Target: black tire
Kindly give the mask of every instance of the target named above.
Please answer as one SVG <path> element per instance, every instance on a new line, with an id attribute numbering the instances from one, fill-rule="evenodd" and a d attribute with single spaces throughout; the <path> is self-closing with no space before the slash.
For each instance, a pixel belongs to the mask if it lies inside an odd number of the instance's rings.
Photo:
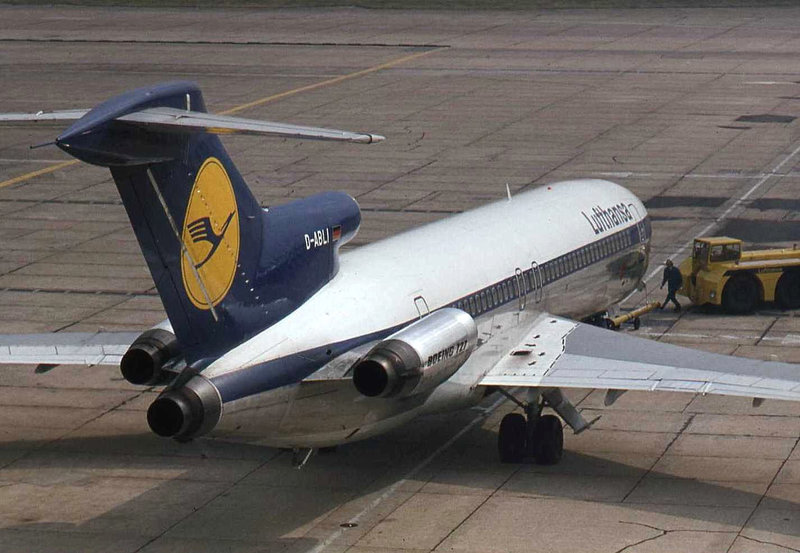
<path id="1" fill-rule="evenodd" d="M 641 323 L 641 321 L 639 317 L 635 317 L 633 321 L 633 324 L 634 330 L 639 330 Z"/>
<path id="2" fill-rule="evenodd" d="M 534 442 L 533 446 L 535 459 L 538 464 L 543 465 L 553 465 L 558 463 L 562 459 L 563 453 L 563 428 L 560 419 L 553 415 L 542 415 L 537 423 L 534 435 Z"/>
<path id="3" fill-rule="evenodd" d="M 790 271 L 783 274 L 777 283 L 775 297 L 778 304 L 784 309 L 795 309 L 800 308 L 800 272 L 796 271 Z"/>
<path id="4" fill-rule="evenodd" d="M 605 321 L 605 325 L 607 329 L 611 330 L 615 330 L 618 328 L 615 324 L 610 318 L 606 318 Z"/>
<path id="5" fill-rule="evenodd" d="M 521 414 L 517 413 L 509 413 L 504 416 L 501 422 L 498 437 L 498 451 L 501 463 L 518 463 L 522 462 L 526 455 L 528 446 L 527 433 L 527 425 L 525 417 Z"/>
<path id="6" fill-rule="evenodd" d="M 732 277 L 725 285 L 722 296 L 722 305 L 727 312 L 733 314 L 743 314 L 752 312 L 755 308 L 759 299 L 759 290 L 758 285 L 752 277 L 746 274 L 739 274 Z"/>

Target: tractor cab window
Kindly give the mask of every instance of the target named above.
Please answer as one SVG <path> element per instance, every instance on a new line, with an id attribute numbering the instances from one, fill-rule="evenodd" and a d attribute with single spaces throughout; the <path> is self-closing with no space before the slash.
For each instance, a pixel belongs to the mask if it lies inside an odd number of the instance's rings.
<path id="1" fill-rule="evenodd" d="M 739 260 L 741 252 L 739 243 L 733 244 L 724 244 L 716 245 L 711 248 L 711 254 L 710 261 L 715 262 L 734 261 Z"/>
<path id="2" fill-rule="evenodd" d="M 695 241 L 694 246 L 693 261 L 697 263 L 705 263 L 708 259 L 709 247 L 709 243 L 699 241 Z"/>

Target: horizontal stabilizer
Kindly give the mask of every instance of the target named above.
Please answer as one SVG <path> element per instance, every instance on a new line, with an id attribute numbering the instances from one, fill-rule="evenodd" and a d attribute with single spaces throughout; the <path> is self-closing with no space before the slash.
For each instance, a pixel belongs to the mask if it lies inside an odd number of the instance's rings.
<path id="1" fill-rule="evenodd" d="M 375 134 L 288 124 L 184 110 L 166 107 L 154 107 L 140 110 L 117 117 L 114 121 L 165 132 L 191 133 L 200 132 L 214 134 L 244 134 L 306 139 L 341 141 L 368 144 L 384 140 L 383 136 Z M 0 114 L 0 122 L 23 122 L 72 121 L 81 119 L 90 110 L 70 110 L 29 113 L 14 113 Z"/>
<path id="2" fill-rule="evenodd" d="M 84 116 L 90 110 L 84 109 L 72 109 L 74 110 L 41 111 L 34 113 L 0 113 L 0 122 L 34 122 L 57 121 L 70 121 L 77 120 Z"/>

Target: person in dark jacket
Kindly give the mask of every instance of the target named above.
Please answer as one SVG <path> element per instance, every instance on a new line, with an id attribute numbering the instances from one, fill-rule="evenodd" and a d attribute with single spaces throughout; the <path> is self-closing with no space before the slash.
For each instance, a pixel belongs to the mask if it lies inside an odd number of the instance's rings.
<path id="1" fill-rule="evenodd" d="M 663 273 L 663 278 L 661 286 L 661 290 L 666 283 L 668 287 L 668 293 L 666 299 L 661 305 L 662 310 L 670 300 L 675 304 L 675 311 L 681 311 L 681 306 L 675 296 L 676 292 L 682 287 L 682 276 L 679 269 L 673 265 L 672 261 L 669 258 L 665 263 L 666 266 Z"/>

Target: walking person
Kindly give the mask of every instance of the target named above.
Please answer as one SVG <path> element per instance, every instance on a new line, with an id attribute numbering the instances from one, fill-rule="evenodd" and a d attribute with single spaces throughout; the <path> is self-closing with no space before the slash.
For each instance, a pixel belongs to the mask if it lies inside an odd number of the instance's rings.
<path id="1" fill-rule="evenodd" d="M 681 310 L 681 306 L 675 296 L 676 292 L 682 287 L 682 276 L 680 270 L 674 266 L 671 260 L 667 259 L 665 263 L 666 267 L 664 269 L 661 287 L 662 290 L 666 283 L 668 287 L 668 293 L 666 298 L 659 308 L 663 309 L 669 301 L 673 302 L 675 306 L 674 310 L 677 312 Z"/>

